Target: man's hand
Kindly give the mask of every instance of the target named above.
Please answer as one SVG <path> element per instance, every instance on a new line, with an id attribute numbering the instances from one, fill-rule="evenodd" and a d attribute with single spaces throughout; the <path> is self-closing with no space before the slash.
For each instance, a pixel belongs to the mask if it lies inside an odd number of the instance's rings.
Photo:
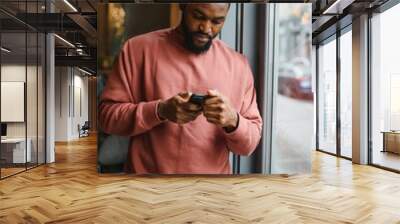
<path id="1" fill-rule="evenodd" d="M 207 119 L 207 121 L 215 124 L 223 128 L 228 132 L 232 132 L 237 128 L 238 122 L 238 115 L 236 111 L 230 104 L 227 98 L 223 96 L 215 90 L 209 90 L 208 95 L 204 103 L 203 107 L 203 111 L 204 115 Z"/>
<path id="2" fill-rule="evenodd" d="M 166 119 L 173 122 L 180 124 L 187 123 L 194 120 L 201 114 L 202 110 L 201 106 L 188 102 L 192 93 L 181 93 L 165 101 L 160 101 L 158 108 L 158 114 L 161 119 Z"/>

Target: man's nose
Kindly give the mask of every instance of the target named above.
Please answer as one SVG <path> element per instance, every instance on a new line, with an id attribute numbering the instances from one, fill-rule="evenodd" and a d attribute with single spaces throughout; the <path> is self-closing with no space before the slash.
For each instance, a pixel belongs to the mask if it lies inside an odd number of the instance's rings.
<path id="1" fill-rule="evenodd" d="M 211 22 L 209 21 L 205 21 L 201 23 L 200 26 L 200 31 L 203 33 L 207 33 L 205 34 L 211 35 L 212 31 L 212 29 Z"/>

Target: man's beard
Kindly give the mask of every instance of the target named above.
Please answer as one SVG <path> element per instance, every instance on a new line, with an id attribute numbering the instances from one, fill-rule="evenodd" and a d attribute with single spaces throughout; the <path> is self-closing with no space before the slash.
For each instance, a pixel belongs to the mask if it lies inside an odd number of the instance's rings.
<path id="1" fill-rule="evenodd" d="M 195 45 L 193 39 L 194 39 L 194 35 L 198 34 L 203 35 L 208 35 L 206 34 L 199 32 L 190 32 L 185 22 L 185 20 L 183 17 L 182 25 L 183 29 L 185 46 L 186 48 L 194 53 L 199 54 L 204 53 L 207 51 L 208 51 L 212 44 L 212 40 L 216 37 L 215 36 L 213 37 L 209 36 L 209 40 L 204 45 L 200 47 Z"/>

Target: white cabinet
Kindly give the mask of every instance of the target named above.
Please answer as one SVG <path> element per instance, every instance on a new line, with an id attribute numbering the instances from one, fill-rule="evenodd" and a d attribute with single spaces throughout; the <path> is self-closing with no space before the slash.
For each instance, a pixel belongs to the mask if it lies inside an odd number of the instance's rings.
<path id="1" fill-rule="evenodd" d="M 32 146 L 32 142 L 30 138 L 26 139 L 26 143 L 24 138 L 8 138 L 6 139 L 2 139 L 1 142 L 2 147 L 2 151 L 7 151 L 13 152 L 9 154 L 10 158 L 12 153 L 12 163 L 20 163 L 31 162 L 32 160 L 32 155 L 31 150 Z M 25 144 L 27 143 L 26 152 L 25 149 Z M 4 150 L 3 149 L 4 146 Z"/>

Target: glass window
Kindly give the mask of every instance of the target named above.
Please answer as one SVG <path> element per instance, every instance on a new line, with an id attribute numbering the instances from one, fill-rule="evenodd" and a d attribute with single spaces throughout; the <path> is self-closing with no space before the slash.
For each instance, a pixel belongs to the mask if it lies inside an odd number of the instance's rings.
<path id="1" fill-rule="evenodd" d="M 25 30 L 8 30 L 12 27 L 2 27 L 1 32 L 1 88 L 1 103 L 0 107 L 1 115 L 1 123 L 3 127 L 0 151 L 1 149 L 1 178 L 6 177 L 19 172 L 26 170 L 26 162 L 31 162 L 30 142 L 26 139 L 27 130 L 25 112 L 26 114 L 26 105 L 25 101 L 27 69 L 27 36 Z M 4 16 L 0 12 L 0 16 Z"/>
<path id="2" fill-rule="evenodd" d="M 36 166 L 45 162 L 45 82 L 44 70 L 45 60 L 45 35 L 34 28 L 25 24 L 19 20 L 0 12 L 0 17 L 9 22 L 0 24 L 0 34 L 1 56 L 0 60 L 1 70 L 1 101 L 1 134 L 2 136 L 0 148 L 0 177 L 3 178 Z M 0 6 L 15 14 L 18 17 L 25 17 L 26 13 L 38 13 L 43 11 L 44 1 L 27 2 L 25 1 L 10 1 L 0 3 Z"/>
<path id="3" fill-rule="evenodd" d="M 392 28 L 398 26 L 398 21 L 400 21 L 400 4 L 399 4 L 380 14 L 376 14 L 372 19 L 372 64 L 371 91 L 372 95 L 371 100 L 371 119 L 372 123 L 371 127 L 372 143 L 372 163 L 378 165 L 393 169 L 400 170 L 400 77 L 400 64 L 398 59 L 398 55 L 400 51 L 400 31 Z"/>
<path id="4" fill-rule="evenodd" d="M 341 139 L 341 146 L 340 148 L 342 156 L 350 158 L 352 157 L 352 34 L 351 30 L 342 35 L 340 38 L 340 96 L 340 101 Z"/>
<path id="5" fill-rule="evenodd" d="M 336 73 L 336 38 L 332 38 L 333 40 L 325 44 L 319 46 L 318 51 L 318 63 L 319 67 L 318 72 L 318 147 L 320 150 L 336 154 L 336 107 Z"/>
<path id="6" fill-rule="evenodd" d="M 45 83 L 46 79 L 45 80 L 46 50 L 45 52 L 46 39 L 45 34 L 39 32 L 38 37 L 38 72 L 37 83 L 38 96 L 37 101 L 38 99 L 38 112 L 37 110 L 38 118 L 38 130 L 37 151 L 38 155 L 37 160 L 38 164 L 45 164 L 45 152 L 46 154 L 45 147 L 45 98 L 46 100 L 45 93 L 46 93 L 45 88 L 46 87 Z"/>
<path id="7" fill-rule="evenodd" d="M 309 172 L 311 169 L 311 153 L 314 130 L 314 95 L 312 87 L 311 48 L 311 10 L 310 5 L 304 4 L 294 4 L 276 4 L 276 19 L 278 26 L 275 27 L 276 31 L 274 32 L 277 37 L 276 44 L 277 42 L 275 57 L 276 68 L 274 77 L 275 91 L 272 101 L 274 106 L 272 135 L 271 172 L 274 173 Z"/>
<path id="8" fill-rule="evenodd" d="M 31 153 L 30 154 L 30 160 L 27 164 L 28 168 L 32 167 L 37 165 L 37 150 L 38 146 L 37 135 L 37 124 L 38 120 L 37 105 L 37 95 L 38 87 L 37 89 L 38 73 L 38 69 L 37 64 L 38 60 L 37 53 L 37 45 L 38 37 L 36 32 L 31 31 L 27 33 L 27 60 L 27 82 L 26 80 L 27 88 L 27 97 L 26 101 L 27 107 L 26 106 L 27 114 L 27 138 Z"/>

